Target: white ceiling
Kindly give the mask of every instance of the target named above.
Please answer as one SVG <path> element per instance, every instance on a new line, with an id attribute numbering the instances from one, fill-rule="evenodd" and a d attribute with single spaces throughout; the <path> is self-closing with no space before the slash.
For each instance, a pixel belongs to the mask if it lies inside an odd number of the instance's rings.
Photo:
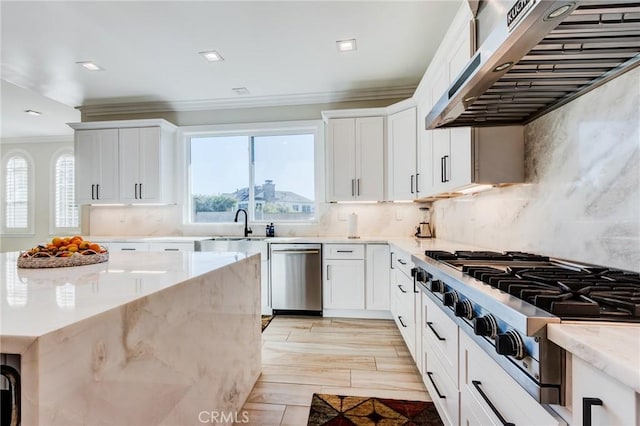
<path id="1" fill-rule="evenodd" d="M 353 99 L 359 94 L 389 91 L 407 92 L 417 85 L 462 0 L 438 1 L 282 1 L 128 1 L 120 2 L 98 1 L 1 1 L 2 68 L 2 137 L 69 133 L 63 121 L 78 121 L 79 116 L 65 118 L 78 112 L 71 107 L 146 102 L 177 104 L 220 102 L 228 105 L 253 99 L 276 105 L 295 98 L 306 99 L 330 95 Z M 339 53 L 336 48 L 336 40 L 357 38 L 357 52 Z M 197 52 L 216 49 L 226 60 L 218 63 L 208 63 Z M 75 63 L 89 60 L 103 67 L 105 71 L 89 72 Z M 43 116 L 33 118 L 19 111 L 42 108 Z M 231 90 L 236 87 L 246 87 L 251 94 L 239 96 Z M 61 122 L 47 124 L 49 114 Z M 48 98 L 38 105 L 35 94 Z"/>

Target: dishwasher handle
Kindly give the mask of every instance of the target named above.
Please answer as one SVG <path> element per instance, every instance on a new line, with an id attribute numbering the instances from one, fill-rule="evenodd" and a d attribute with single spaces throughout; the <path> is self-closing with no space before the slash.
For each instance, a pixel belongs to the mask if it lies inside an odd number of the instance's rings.
<path id="1" fill-rule="evenodd" d="M 320 250 L 314 249 L 306 249 L 298 250 L 293 249 L 289 250 L 271 250 L 272 254 L 320 254 Z"/>

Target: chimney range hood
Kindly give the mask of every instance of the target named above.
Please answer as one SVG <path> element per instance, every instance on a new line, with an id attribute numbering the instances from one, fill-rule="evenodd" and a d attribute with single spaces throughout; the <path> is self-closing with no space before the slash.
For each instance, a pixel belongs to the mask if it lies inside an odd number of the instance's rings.
<path id="1" fill-rule="evenodd" d="M 426 129 L 463 126 L 475 127 L 525 124 L 597 87 L 640 64 L 640 3 L 621 0 L 572 1 L 542 0 L 490 1 L 501 15 L 490 31 L 483 27 L 482 13 L 478 13 L 477 29 L 488 34 L 463 71 L 439 100 L 435 104 L 425 120 Z"/>

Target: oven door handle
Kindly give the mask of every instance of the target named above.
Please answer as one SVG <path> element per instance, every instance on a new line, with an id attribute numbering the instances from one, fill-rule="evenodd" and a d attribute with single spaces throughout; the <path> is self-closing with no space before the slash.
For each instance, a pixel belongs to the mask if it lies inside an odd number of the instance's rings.
<path id="1" fill-rule="evenodd" d="M 472 380 L 473 385 L 486 403 L 502 424 L 504 426 L 515 426 L 514 423 L 507 422 L 495 406 L 481 388 L 481 382 L 476 380 Z"/>

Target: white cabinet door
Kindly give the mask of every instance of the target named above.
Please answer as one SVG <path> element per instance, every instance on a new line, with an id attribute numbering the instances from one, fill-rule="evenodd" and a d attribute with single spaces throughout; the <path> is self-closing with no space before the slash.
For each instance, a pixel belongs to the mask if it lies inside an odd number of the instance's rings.
<path id="1" fill-rule="evenodd" d="M 368 201 L 382 201 L 384 197 L 384 117 L 360 117 L 358 118 L 341 118 L 328 120 L 327 131 L 327 201 L 347 201 L 351 200 Z"/>
<path id="2" fill-rule="evenodd" d="M 417 186 L 416 165 L 416 108 L 412 108 L 393 114 L 388 117 L 388 148 L 389 158 L 388 167 L 389 189 L 388 200 L 410 200 L 415 198 L 418 190 Z"/>
<path id="3" fill-rule="evenodd" d="M 120 163 L 120 195 L 123 202 L 139 203 L 144 202 L 161 202 L 161 184 L 162 180 L 161 163 L 162 156 L 161 147 L 161 134 L 159 126 L 148 128 L 129 128 L 119 129 Z"/>
<path id="4" fill-rule="evenodd" d="M 103 130 L 92 130 L 76 131 L 75 138 L 76 173 L 76 199 L 79 204 L 117 203 L 119 198 L 118 189 L 118 131 L 113 129 L 105 129 Z"/>
<path id="5" fill-rule="evenodd" d="M 366 304 L 365 306 L 367 310 L 390 310 L 390 293 L 389 289 L 390 283 L 389 267 L 390 261 L 389 246 L 385 244 L 368 244 L 366 247 Z"/>
<path id="6" fill-rule="evenodd" d="M 356 160 L 356 138 L 355 119 L 351 118 L 342 118 L 338 119 L 329 119 L 327 127 L 327 178 L 328 176 L 327 195 L 328 201 L 342 201 L 353 200 L 355 196 Z"/>
<path id="7" fill-rule="evenodd" d="M 470 184 L 473 180 L 472 170 L 473 166 L 472 149 L 472 129 L 467 127 L 450 128 L 450 154 L 449 161 L 447 165 L 448 183 L 448 188 L 458 188 Z"/>
<path id="8" fill-rule="evenodd" d="M 572 356 L 572 389 L 573 425 L 629 425 L 636 424 L 640 414 L 639 402 L 640 398 L 632 389 L 619 382 L 575 356 Z M 591 422 L 585 421 L 587 416 L 591 416 Z M 598 401 L 602 405 L 597 405 Z"/>
<path id="9" fill-rule="evenodd" d="M 384 197 L 384 117 L 365 117 L 363 118 L 356 118 L 355 122 L 356 128 L 356 180 L 355 187 L 356 199 L 360 201 L 382 201 Z"/>
<path id="10" fill-rule="evenodd" d="M 365 309 L 365 266 L 363 260 L 349 260 L 333 259 L 331 260 L 325 260 L 325 277 L 323 289 L 323 309 Z"/>

